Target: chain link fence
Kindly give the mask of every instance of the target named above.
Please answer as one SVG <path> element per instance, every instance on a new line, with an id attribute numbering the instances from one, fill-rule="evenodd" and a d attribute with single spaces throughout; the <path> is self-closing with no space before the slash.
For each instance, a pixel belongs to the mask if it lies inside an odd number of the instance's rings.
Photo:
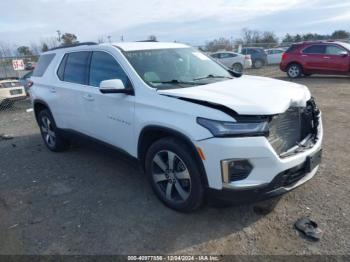
<path id="1" fill-rule="evenodd" d="M 0 57 L 0 122 L 4 117 L 11 112 L 14 112 L 24 110 L 30 107 L 30 102 L 28 90 L 28 82 L 36 63 L 38 60 L 38 56 L 25 56 L 21 57 L 18 56 L 14 57 Z M 16 60 L 21 62 L 21 66 L 15 70 L 13 64 Z M 1 128 L 1 121 L 0 126 Z"/>

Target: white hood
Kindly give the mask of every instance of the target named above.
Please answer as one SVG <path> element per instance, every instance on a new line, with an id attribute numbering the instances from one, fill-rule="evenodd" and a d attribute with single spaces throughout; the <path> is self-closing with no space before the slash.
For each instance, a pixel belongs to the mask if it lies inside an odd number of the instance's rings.
<path id="1" fill-rule="evenodd" d="M 225 106 L 233 110 L 239 114 L 246 115 L 270 115 L 282 113 L 292 106 L 306 106 L 306 101 L 310 99 L 310 93 L 306 86 L 301 85 L 285 81 L 262 77 L 244 75 L 244 76 L 230 80 L 225 81 L 221 81 L 211 84 L 186 88 L 163 90 L 157 91 L 160 94 L 177 97 L 186 98 L 218 104 Z"/>

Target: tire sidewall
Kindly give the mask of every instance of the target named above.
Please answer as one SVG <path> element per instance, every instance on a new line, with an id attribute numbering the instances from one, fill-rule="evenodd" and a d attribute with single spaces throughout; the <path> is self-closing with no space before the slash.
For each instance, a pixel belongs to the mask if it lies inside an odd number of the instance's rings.
<path id="1" fill-rule="evenodd" d="M 254 64 L 254 68 L 258 69 L 262 67 L 263 67 L 264 64 L 262 60 L 260 59 L 256 59 L 258 60 L 255 60 Z"/>
<path id="2" fill-rule="evenodd" d="M 234 63 L 231 67 L 232 69 L 236 69 L 234 68 L 237 67 L 241 70 L 237 71 L 237 73 L 242 73 L 243 72 L 243 68 L 242 64 L 238 63 Z"/>
<path id="3" fill-rule="evenodd" d="M 302 68 L 299 64 L 293 63 L 294 64 L 290 64 L 287 68 L 287 73 L 288 77 L 293 78 L 299 78 L 302 74 Z M 292 66 L 293 68 L 293 66 L 297 67 L 299 71 L 298 75 L 294 76 L 290 75 L 289 71 Z"/>
<path id="4" fill-rule="evenodd" d="M 183 212 L 189 212 L 194 210 L 200 206 L 203 200 L 203 187 L 198 166 L 189 147 L 179 141 L 179 140 L 171 138 L 166 138 L 157 141 L 150 147 L 146 155 L 145 160 L 145 168 L 147 176 L 155 193 L 162 202 L 169 207 L 175 210 Z M 152 172 L 152 165 L 153 159 L 156 154 L 163 150 L 168 150 L 173 152 L 179 156 L 186 166 L 189 172 L 191 179 L 191 192 L 189 198 L 185 202 L 181 203 L 175 203 L 165 198 L 165 197 L 156 184 L 153 179 Z"/>

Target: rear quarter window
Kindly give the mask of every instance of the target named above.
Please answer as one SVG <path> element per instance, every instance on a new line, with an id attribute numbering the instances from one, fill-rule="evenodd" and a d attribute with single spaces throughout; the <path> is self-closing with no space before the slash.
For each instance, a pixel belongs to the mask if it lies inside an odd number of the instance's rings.
<path id="1" fill-rule="evenodd" d="M 291 53 L 297 50 L 301 45 L 294 45 L 296 44 L 292 45 L 284 52 L 288 53 Z"/>
<path id="2" fill-rule="evenodd" d="M 41 55 L 37 64 L 34 70 L 33 75 L 35 77 L 42 77 L 53 59 L 55 56 L 55 54 L 43 54 L 45 55 Z"/>

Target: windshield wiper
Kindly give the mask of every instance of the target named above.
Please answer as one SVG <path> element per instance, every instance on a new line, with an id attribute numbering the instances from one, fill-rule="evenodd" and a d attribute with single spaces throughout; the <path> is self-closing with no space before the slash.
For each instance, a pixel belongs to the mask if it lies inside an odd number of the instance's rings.
<path id="1" fill-rule="evenodd" d="M 209 74 L 209 75 L 201 77 L 196 78 L 192 79 L 195 81 L 204 79 L 213 78 L 222 78 L 233 79 L 233 78 L 228 76 L 224 76 Z"/>
<path id="2" fill-rule="evenodd" d="M 187 81 L 182 81 L 175 79 L 167 81 L 150 81 L 150 83 L 168 84 L 175 84 L 180 85 L 178 84 L 182 85 L 180 84 L 189 85 L 198 85 L 198 83 Z"/>

